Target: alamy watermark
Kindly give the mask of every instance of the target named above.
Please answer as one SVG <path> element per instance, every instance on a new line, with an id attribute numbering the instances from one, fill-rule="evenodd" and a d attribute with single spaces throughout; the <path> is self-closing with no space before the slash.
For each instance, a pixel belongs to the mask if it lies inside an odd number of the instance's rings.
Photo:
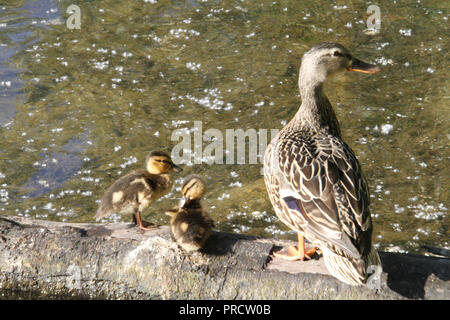
<path id="1" fill-rule="evenodd" d="M 175 163 L 204 164 L 262 164 L 265 151 L 270 140 L 274 138 L 279 131 L 278 129 L 257 129 L 250 128 L 245 131 L 242 129 L 227 129 L 223 131 L 214 128 L 210 128 L 203 132 L 203 126 L 202 121 L 194 121 L 192 128 L 182 128 L 173 131 L 171 137 L 172 142 L 178 142 L 172 150 L 171 156 Z M 248 156 L 245 155 L 248 149 Z"/>
<path id="2" fill-rule="evenodd" d="M 80 29 L 81 27 L 81 11 L 80 7 L 74 4 L 72 4 L 67 8 L 66 13 L 71 15 L 67 18 L 66 24 L 67 28 L 72 30 L 73 29 Z"/>
<path id="3" fill-rule="evenodd" d="M 367 14 L 371 14 L 370 15 L 366 21 L 366 24 L 367 28 L 364 33 L 371 34 L 375 34 L 379 32 L 381 28 L 381 10 L 379 6 L 375 5 L 370 5 L 367 9 Z"/>

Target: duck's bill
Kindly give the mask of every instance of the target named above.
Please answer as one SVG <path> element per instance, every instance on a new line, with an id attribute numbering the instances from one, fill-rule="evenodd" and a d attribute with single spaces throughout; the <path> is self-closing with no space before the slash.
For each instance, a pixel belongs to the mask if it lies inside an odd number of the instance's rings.
<path id="1" fill-rule="evenodd" d="M 353 61 L 352 65 L 347 68 L 348 71 L 355 72 L 359 72 L 363 73 L 372 74 L 377 73 L 381 71 L 377 66 L 370 64 L 364 62 L 357 59 L 353 59 Z"/>
<path id="2" fill-rule="evenodd" d="M 169 209 L 167 210 L 166 210 L 165 214 L 171 216 L 172 216 L 177 213 L 177 209 Z"/>
<path id="3" fill-rule="evenodd" d="M 182 208 L 184 207 L 187 202 L 187 198 L 184 196 L 183 196 L 179 203 L 179 207 Z"/>
<path id="4" fill-rule="evenodd" d="M 172 167 L 173 171 L 178 172 L 180 172 L 184 170 L 180 167 L 174 164 L 172 164 Z"/>

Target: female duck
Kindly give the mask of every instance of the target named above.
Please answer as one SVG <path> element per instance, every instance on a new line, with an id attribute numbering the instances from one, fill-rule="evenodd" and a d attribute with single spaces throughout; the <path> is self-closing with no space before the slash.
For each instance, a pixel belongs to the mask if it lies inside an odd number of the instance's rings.
<path id="1" fill-rule="evenodd" d="M 135 170 L 120 178 L 112 185 L 111 185 L 102 198 L 95 217 L 97 221 L 114 213 L 125 214 L 132 214 L 134 223 L 138 225 L 141 230 L 150 230 L 156 227 L 145 227 L 142 222 L 141 213 L 156 200 L 165 195 L 171 190 L 173 183 L 168 173 L 174 171 L 178 172 L 183 170 L 174 164 L 167 153 L 160 151 L 153 151 L 146 156 L 145 169 Z"/>
<path id="2" fill-rule="evenodd" d="M 325 263 L 330 273 L 342 281 L 352 285 L 364 284 L 367 279 L 367 270 L 369 266 L 381 266 L 378 254 L 372 245 L 372 224 L 369 206 L 369 192 L 358 161 L 353 151 L 342 139 L 339 124 L 332 107 L 323 90 L 323 85 L 327 77 L 344 70 L 368 73 L 375 73 L 380 71 L 376 66 L 365 63 L 353 57 L 342 45 L 335 43 L 323 43 L 313 47 L 303 57 L 299 75 L 299 87 L 303 103 L 294 117 L 271 142 L 266 151 L 264 161 L 264 172 L 266 187 L 276 214 L 282 222 L 298 232 L 298 248 L 292 247 L 273 254 L 277 256 L 292 260 L 308 258 L 314 251 L 305 252 L 304 237 L 320 247 L 323 253 Z"/>
<path id="3" fill-rule="evenodd" d="M 205 183 L 198 175 L 189 175 L 185 180 L 182 186 L 182 193 L 183 197 L 179 205 L 179 206 L 167 211 L 166 214 L 171 215 L 171 222 L 170 222 L 172 234 L 179 245 L 188 252 L 200 250 L 204 245 L 209 236 L 214 225 L 213 221 L 206 212 L 202 209 L 200 201 L 205 191 Z"/>

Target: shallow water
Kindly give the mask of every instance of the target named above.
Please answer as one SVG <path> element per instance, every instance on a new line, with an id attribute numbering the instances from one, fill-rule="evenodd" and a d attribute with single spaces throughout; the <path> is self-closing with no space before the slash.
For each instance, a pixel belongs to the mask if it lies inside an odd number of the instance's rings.
<path id="1" fill-rule="evenodd" d="M 329 81 L 326 90 L 340 121 L 344 138 L 358 156 L 369 183 L 376 246 L 384 251 L 421 252 L 424 244 L 449 248 L 449 166 L 448 19 L 448 3 L 432 1 L 396 1 L 381 5 L 381 31 L 374 35 L 365 34 L 368 4 L 362 1 L 344 5 L 341 1 L 314 3 L 303 1 L 170 1 L 166 0 L 118 1 L 78 1 L 81 11 L 81 28 L 70 30 L 66 25 L 68 1 L 1 0 L 0 8 L 0 213 L 61 221 L 92 222 L 101 195 L 114 180 L 130 170 L 141 167 L 147 151 L 159 149 L 171 150 L 179 141 L 170 139 L 177 129 L 190 134 L 193 142 L 196 131 L 194 121 L 201 121 L 202 133 L 215 128 L 225 137 L 226 129 L 281 129 L 295 113 L 300 103 L 297 84 L 301 55 L 317 42 L 337 41 L 349 48 L 356 57 L 380 65 L 382 72 L 376 75 L 352 74 L 341 75 Z M 161 224 L 169 223 L 163 211 L 177 202 L 183 176 L 194 172 L 205 176 L 209 189 L 203 202 L 220 230 L 295 240 L 295 234 L 275 218 L 265 190 L 260 164 L 249 164 L 248 155 L 245 164 L 199 164 L 183 161 L 184 175 L 175 175 L 175 189 L 144 214 L 147 220 Z M 114 216 L 108 221 L 129 221 L 129 217 Z"/>

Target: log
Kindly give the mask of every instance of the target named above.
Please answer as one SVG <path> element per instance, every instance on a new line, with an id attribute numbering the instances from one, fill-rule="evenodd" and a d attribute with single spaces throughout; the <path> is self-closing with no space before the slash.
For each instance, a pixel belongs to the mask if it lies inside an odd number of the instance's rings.
<path id="1" fill-rule="evenodd" d="M 271 256 L 271 251 L 292 242 L 214 231 L 203 251 L 187 255 L 173 240 L 167 225 L 145 233 L 129 223 L 98 224 L 82 223 L 64 223 L 9 216 L 0 216 L 0 298 L 27 298 L 70 299 L 77 298 L 100 299 L 305 299 L 450 299 L 450 259 L 407 254 L 380 252 L 383 267 L 378 290 L 360 286 L 349 286 L 329 275 L 320 257 L 304 262 L 288 262 Z"/>

